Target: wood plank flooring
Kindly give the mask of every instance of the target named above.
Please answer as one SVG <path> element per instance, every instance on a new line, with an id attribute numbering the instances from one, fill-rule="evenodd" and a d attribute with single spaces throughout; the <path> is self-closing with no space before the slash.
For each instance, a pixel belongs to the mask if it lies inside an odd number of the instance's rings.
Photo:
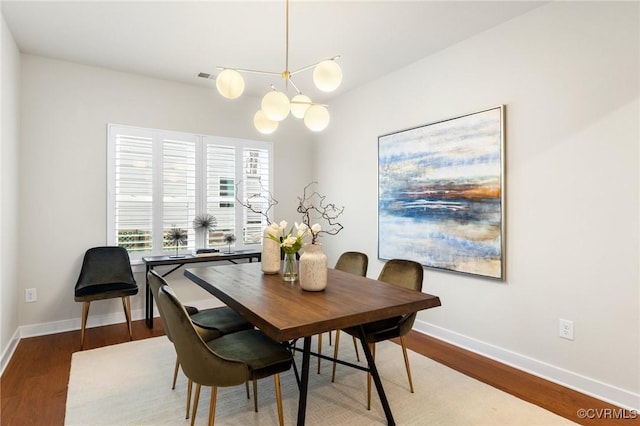
<path id="1" fill-rule="evenodd" d="M 79 350 L 80 332 L 74 331 L 44 336 L 22 339 L 15 353 L 0 380 L 0 395 L 1 403 L 0 424 L 4 426 L 50 425 L 55 426 L 64 424 L 66 396 L 72 353 Z M 620 411 L 617 407 L 530 375 L 419 333 L 413 332 L 406 337 L 409 348 L 465 374 L 551 411 L 580 424 L 589 425 L 605 425 L 640 426 L 640 414 L 636 419 L 634 413 Z M 86 350 L 129 341 L 125 323 L 88 329 L 85 338 Z M 155 321 L 154 329 L 148 330 L 142 321 L 133 321 L 133 334 L 135 340 L 164 335 L 160 321 Z M 592 409 L 594 414 L 600 413 L 599 418 L 581 419 L 577 414 L 579 409 Z"/>

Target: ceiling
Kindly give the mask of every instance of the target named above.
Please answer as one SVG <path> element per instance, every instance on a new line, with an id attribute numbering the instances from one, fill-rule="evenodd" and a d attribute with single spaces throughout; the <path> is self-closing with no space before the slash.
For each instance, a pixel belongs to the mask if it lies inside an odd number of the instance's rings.
<path id="1" fill-rule="evenodd" d="M 196 85 L 212 85 L 212 81 L 197 77 L 200 72 L 217 75 L 216 66 L 282 72 L 285 68 L 285 1 L 279 1 L 123 1 L 3 1 L 0 6 L 20 52 Z M 344 76 L 342 86 L 332 95 L 338 95 L 382 76 L 537 7 L 544 2 L 509 1 L 317 1 L 291 0 L 289 7 L 289 69 L 293 71 L 339 54 Z M 261 97 L 272 84 L 284 91 L 283 79 L 261 75 L 245 75 L 247 93 Z M 311 70 L 295 76 L 294 83 L 307 95 L 318 100 L 328 101 L 329 95 L 319 95 L 311 81 Z"/>

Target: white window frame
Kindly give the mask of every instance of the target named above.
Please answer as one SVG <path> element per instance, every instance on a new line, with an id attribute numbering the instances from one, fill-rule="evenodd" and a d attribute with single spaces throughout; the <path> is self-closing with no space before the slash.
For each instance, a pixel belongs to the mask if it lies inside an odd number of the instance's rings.
<path id="1" fill-rule="evenodd" d="M 162 238 L 157 238 L 163 234 L 162 140 L 166 138 L 196 142 L 195 168 L 196 172 L 196 214 L 205 213 L 207 204 L 206 171 L 206 150 L 209 143 L 233 147 L 235 151 L 235 169 L 234 184 L 236 193 L 234 198 L 245 201 L 243 185 L 237 185 L 244 180 L 244 172 L 243 155 L 244 149 L 255 149 L 266 150 L 268 155 L 268 191 L 273 194 L 274 169 L 273 164 L 273 146 L 272 142 L 187 133 L 114 124 L 108 123 L 107 135 L 107 245 L 117 245 L 116 214 L 116 141 L 119 134 L 126 133 L 133 136 L 152 138 L 153 150 L 153 165 L 159 165 L 152 168 L 153 177 L 152 202 L 153 221 L 152 230 L 152 251 L 130 252 L 131 261 L 137 261 L 146 256 L 161 255 L 170 255 L 172 251 L 163 251 Z M 236 241 L 232 248 L 236 250 L 251 248 L 260 248 L 260 239 L 254 244 L 246 244 L 241 234 L 244 226 L 246 210 L 237 200 L 234 202 Z M 196 233 L 195 243 L 196 247 L 203 247 L 206 236 L 202 233 Z M 183 247 L 181 253 L 187 252 Z"/>

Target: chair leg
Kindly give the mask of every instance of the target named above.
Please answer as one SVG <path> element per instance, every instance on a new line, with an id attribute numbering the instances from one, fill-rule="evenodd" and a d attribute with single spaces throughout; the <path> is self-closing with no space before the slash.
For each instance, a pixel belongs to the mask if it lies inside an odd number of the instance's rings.
<path id="1" fill-rule="evenodd" d="M 191 379 L 188 379 L 187 390 L 187 397 L 186 410 L 185 419 L 189 419 L 189 414 L 191 401 L 192 387 L 193 383 Z"/>
<path id="2" fill-rule="evenodd" d="M 318 354 L 321 354 L 322 352 L 322 334 L 318 334 Z M 321 359 L 319 356 L 317 361 L 318 363 L 317 370 L 317 374 L 320 374 L 321 366 Z"/>
<path id="3" fill-rule="evenodd" d="M 356 340 L 355 336 L 352 336 L 352 338 L 356 355 L 357 361 L 360 362 L 360 358 L 359 356 L 357 340 Z"/>
<path id="4" fill-rule="evenodd" d="M 282 426 L 284 425 L 283 414 L 282 398 L 280 382 L 279 374 L 277 373 L 275 374 L 274 375 L 274 382 L 276 394 L 277 409 L 278 411 L 279 425 Z"/>
<path id="5" fill-rule="evenodd" d="M 197 410 L 201 386 L 200 384 L 196 384 L 196 388 L 194 397 L 192 414 L 191 417 L 191 426 L 194 426 Z"/>
<path id="6" fill-rule="evenodd" d="M 87 320 L 90 306 L 90 301 L 84 301 L 83 304 L 82 316 L 81 325 L 81 350 L 83 349 L 85 333 L 86 325 Z"/>
<path id="7" fill-rule="evenodd" d="M 131 314 L 130 297 L 128 296 L 124 296 L 126 297 L 122 297 L 122 301 L 126 319 L 129 333 L 130 340 L 133 340 L 132 335 L 132 327 Z"/>
<path id="8" fill-rule="evenodd" d="M 250 399 L 249 382 L 247 381 L 246 380 L 245 385 L 247 397 L 247 399 Z"/>
<path id="9" fill-rule="evenodd" d="M 372 378 L 370 373 L 368 371 L 367 376 L 367 410 L 371 410 L 371 380 Z M 370 343 L 369 346 L 372 356 L 375 362 L 375 343 Z"/>
<path id="10" fill-rule="evenodd" d="M 332 343 L 332 331 L 329 331 L 329 344 L 331 347 Z"/>
<path id="11" fill-rule="evenodd" d="M 253 379 L 253 385 L 254 403 L 254 411 L 257 412 L 258 412 L 258 403 L 257 384 L 257 380 L 255 379 Z"/>
<path id="12" fill-rule="evenodd" d="M 339 344 L 340 330 L 336 330 L 335 342 L 334 347 L 334 359 L 337 359 L 338 354 Z M 331 382 L 333 383 L 335 380 L 336 366 L 337 364 L 334 360 L 332 370 L 332 378 Z"/>
<path id="13" fill-rule="evenodd" d="M 178 358 L 176 354 L 176 359 L 174 369 L 173 379 L 172 386 L 171 390 L 175 390 L 176 383 L 177 381 L 177 377 L 180 365 Z"/>
<path id="14" fill-rule="evenodd" d="M 211 392 L 210 408 L 209 413 L 209 426 L 213 426 L 214 424 L 215 412 L 216 407 L 217 387 L 212 385 Z"/>
<path id="15" fill-rule="evenodd" d="M 402 347 L 405 364 L 406 369 L 409 382 L 410 388 L 411 393 L 414 393 L 414 389 L 412 381 L 412 377 L 410 367 L 404 336 L 400 336 L 401 345 Z"/>

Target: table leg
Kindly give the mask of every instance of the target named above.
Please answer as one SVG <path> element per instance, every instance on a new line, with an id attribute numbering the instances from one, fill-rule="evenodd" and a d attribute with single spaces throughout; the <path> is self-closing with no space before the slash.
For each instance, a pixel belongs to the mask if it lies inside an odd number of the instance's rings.
<path id="1" fill-rule="evenodd" d="M 369 346 L 365 341 L 365 335 L 363 327 L 359 325 L 358 329 L 359 337 L 369 367 L 370 373 L 373 379 L 387 420 L 389 426 L 395 425 L 395 422 L 381 381 L 372 355 Z"/>
<path id="2" fill-rule="evenodd" d="M 145 275 L 145 316 L 146 324 L 148 328 L 153 328 L 153 298 L 150 287 L 148 278 L 148 274 L 151 268 L 147 265 Z"/>
<path id="3" fill-rule="evenodd" d="M 301 373 L 301 379 L 299 391 L 299 398 L 298 411 L 297 426 L 303 426 L 305 423 L 306 408 L 307 396 L 307 392 L 309 372 L 311 344 L 311 335 L 306 337 L 304 337 Z"/>

